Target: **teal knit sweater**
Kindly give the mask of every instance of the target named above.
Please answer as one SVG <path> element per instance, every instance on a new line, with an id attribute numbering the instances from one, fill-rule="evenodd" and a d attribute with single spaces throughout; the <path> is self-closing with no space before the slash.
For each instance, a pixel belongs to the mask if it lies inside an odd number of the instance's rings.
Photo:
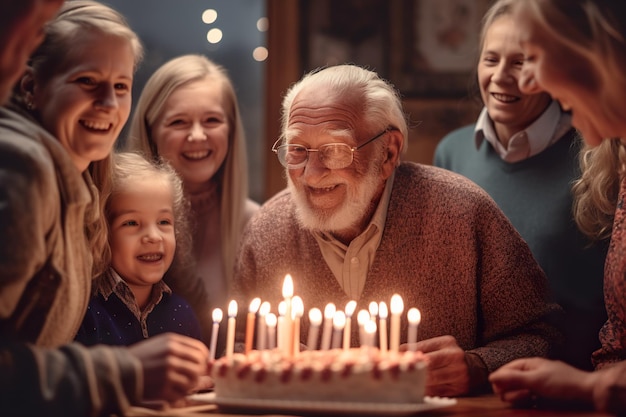
<path id="1" fill-rule="evenodd" d="M 572 214 L 571 183 L 580 175 L 577 156 L 581 142 L 572 128 L 565 136 L 539 154 L 517 163 L 504 162 L 486 139 L 477 150 L 474 139 L 474 125 L 469 125 L 447 135 L 439 144 L 435 153 L 435 165 L 461 174 L 474 181 L 491 195 L 526 241 L 538 262 L 545 272 L 555 299 L 564 308 L 566 315 L 562 328 L 568 340 L 566 349 L 561 355 L 561 359 L 585 369 L 591 369 L 590 355 L 595 349 L 599 348 L 598 331 L 606 319 L 603 298 L 603 268 L 607 245 L 589 246 L 589 241 L 577 230 Z"/>

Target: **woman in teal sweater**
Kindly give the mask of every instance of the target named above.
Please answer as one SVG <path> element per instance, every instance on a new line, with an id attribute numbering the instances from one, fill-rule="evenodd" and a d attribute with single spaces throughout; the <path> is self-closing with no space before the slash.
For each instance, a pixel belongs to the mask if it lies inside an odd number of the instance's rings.
<path id="1" fill-rule="evenodd" d="M 557 354 L 559 358 L 582 369 L 591 369 L 591 353 L 599 347 L 598 332 L 606 319 L 602 287 L 603 267 L 607 246 L 605 241 L 593 245 L 577 228 L 573 219 L 571 183 L 580 175 L 578 155 L 581 142 L 576 131 L 571 126 L 570 116 L 547 93 L 523 94 L 517 84 L 524 58 L 522 49 L 516 37 L 517 28 L 511 17 L 512 0 L 500 0 L 493 5 L 483 19 L 481 50 L 477 68 L 478 82 L 484 107 L 476 123 L 457 130 L 446 136 L 437 147 L 434 164 L 464 175 L 485 189 L 498 204 L 528 244 L 538 262 L 547 275 L 555 300 L 564 308 L 566 314 L 560 326 L 567 339 L 567 349 Z"/>

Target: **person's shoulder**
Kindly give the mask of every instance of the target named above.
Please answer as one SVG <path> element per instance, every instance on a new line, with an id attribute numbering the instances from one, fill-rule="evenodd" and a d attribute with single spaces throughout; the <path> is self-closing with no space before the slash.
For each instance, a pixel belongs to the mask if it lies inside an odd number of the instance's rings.
<path id="1" fill-rule="evenodd" d="M 413 162 L 404 162 L 397 168 L 396 180 L 399 187 L 421 194 L 426 192 L 437 193 L 454 191 L 460 193 L 478 194 L 483 198 L 487 195 L 484 190 L 469 179 L 459 174 L 449 170 L 430 165 L 426 165 Z"/>
<path id="2" fill-rule="evenodd" d="M 264 232 L 275 231 L 294 224 L 295 209 L 290 190 L 285 188 L 264 202 L 248 222 L 247 229 L 258 231 L 260 230 Z"/>
<path id="3" fill-rule="evenodd" d="M 476 125 L 477 124 L 473 123 L 461 127 L 454 130 L 448 133 L 441 139 L 440 144 L 445 143 L 471 139 L 473 138 Z"/>
<path id="4" fill-rule="evenodd" d="M 40 138 L 53 139 L 39 126 L 30 120 L 7 108 L 0 108 L 0 152 L 3 162 L 1 168 L 5 170 L 9 169 L 17 172 L 21 172 L 25 175 L 32 174 L 37 176 L 41 176 L 41 171 L 49 173 L 54 171 L 54 164 L 47 148 Z"/>
<path id="5" fill-rule="evenodd" d="M 474 138 L 475 124 L 470 124 L 452 131 L 443 137 L 436 146 L 434 154 L 434 165 L 449 168 L 450 159 L 459 156 L 463 157 L 470 147 L 474 146 Z"/>

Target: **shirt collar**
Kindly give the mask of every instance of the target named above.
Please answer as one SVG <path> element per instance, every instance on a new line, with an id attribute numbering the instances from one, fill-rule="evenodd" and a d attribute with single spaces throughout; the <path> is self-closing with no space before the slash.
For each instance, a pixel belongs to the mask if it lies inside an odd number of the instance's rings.
<path id="1" fill-rule="evenodd" d="M 474 138 L 477 149 L 481 146 L 482 142 L 486 139 L 498 153 L 502 159 L 511 162 L 518 162 L 538 154 L 558 141 L 571 127 L 571 114 L 562 111 L 557 101 L 553 101 L 540 116 L 540 117 L 524 130 L 521 131 L 512 136 L 509 142 L 509 148 L 515 148 L 516 142 L 527 141 L 527 145 L 521 145 L 529 147 L 525 157 L 518 158 L 511 160 L 508 156 L 509 149 L 504 148 L 497 138 L 493 122 L 489 116 L 486 108 L 482 108 L 475 127 Z"/>

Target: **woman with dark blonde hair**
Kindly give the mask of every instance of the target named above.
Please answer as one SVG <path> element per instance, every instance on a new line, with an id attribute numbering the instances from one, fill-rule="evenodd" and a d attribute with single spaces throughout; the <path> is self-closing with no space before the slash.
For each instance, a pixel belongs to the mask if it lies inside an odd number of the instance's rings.
<path id="1" fill-rule="evenodd" d="M 258 204 L 248 198 L 248 177 L 245 136 L 235 90 L 224 68 L 201 55 L 185 55 L 166 62 L 148 80 L 137 103 L 131 123 L 127 149 L 144 153 L 150 160 L 162 158 L 170 163 L 182 177 L 186 196 L 191 204 L 193 235 L 193 251 L 196 267 L 193 276 L 172 276 L 168 282 L 191 281 L 191 286 L 198 287 L 198 281 L 203 287 L 197 291 L 194 304 L 201 304 L 200 296 L 204 289 L 208 295 L 202 311 L 197 311 L 206 336 L 211 327 L 211 310 L 217 307 L 226 309 L 240 235 L 249 218 L 258 210 Z"/>
<path id="2" fill-rule="evenodd" d="M 523 403 L 540 397 L 567 403 L 573 406 L 591 406 L 600 410 L 620 414 L 626 413 L 626 279 L 626 237 L 624 230 L 626 218 L 626 180 L 623 173 L 626 159 L 622 141 L 626 135 L 626 3 L 606 0 L 519 0 L 515 8 L 515 19 L 521 30 L 525 59 L 524 69 L 519 84 L 523 92 L 546 91 L 572 112 L 572 121 L 592 150 L 584 156 L 582 177 L 576 186 L 576 219 L 582 230 L 593 236 L 604 237 L 610 234 L 611 240 L 605 264 L 604 293 L 608 319 L 599 333 L 601 348 L 591 356 L 597 371 L 585 372 L 559 362 L 536 358 L 516 360 L 494 372 L 490 377 L 494 389 L 506 402 Z M 613 204 L 614 214 L 609 213 Z"/>
<path id="3" fill-rule="evenodd" d="M 78 0 L 65 2 L 56 17 L 45 26 L 42 43 L 31 56 L 28 68 L 18 84 L 11 105 L 0 109 L 0 389 L 0 414 L 27 416 L 73 416 L 118 414 L 145 400 L 177 401 L 195 387 L 207 371 L 208 350 L 199 340 L 167 333 L 125 348 L 98 346 L 90 348 L 71 342 L 79 327 L 89 302 L 92 278 L 108 264 L 107 235 L 101 204 L 110 187 L 110 152 L 130 113 L 132 81 L 143 52 L 139 39 L 119 13 L 95 1 Z"/>

